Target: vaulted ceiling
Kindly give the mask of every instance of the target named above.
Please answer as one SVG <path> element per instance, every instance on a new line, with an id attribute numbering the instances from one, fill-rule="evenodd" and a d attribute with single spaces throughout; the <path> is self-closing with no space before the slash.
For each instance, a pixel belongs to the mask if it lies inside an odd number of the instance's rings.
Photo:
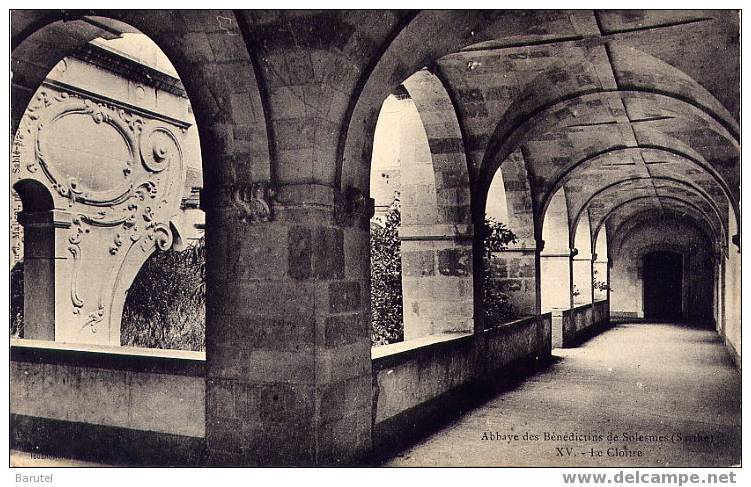
<path id="1" fill-rule="evenodd" d="M 103 12 L 91 14 L 120 18 L 152 36 L 170 57 L 191 94 L 201 135 L 230 150 L 233 167 L 224 172 L 236 178 L 269 179 L 278 184 L 318 183 L 336 188 L 368 188 L 370 151 L 378 112 L 386 95 L 423 66 L 443 83 L 458 125 L 472 187 L 475 214 L 484 211 L 484 197 L 496 172 L 512 165 L 516 184 L 521 162 L 529 182 L 537 238 L 547 205 L 557 191 L 565 191 L 570 225 L 587 216 L 594 234 L 602 224 L 613 230 L 630 214 L 671 213 L 698 220 L 720 240 L 739 231 L 727 223 L 740 212 L 740 14 L 736 11 L 577 10 L 493 11 L 273 11 L 239 10 L 223 12 Z M 59 58 L 92 37 L 111 37 L 134 30 L 123 22 L 78 12 L 14 12 L 12 27 L 13 96 L 25 89 L 27 99 Z M 22 112 L 26 103 L 16 103 L 12 110 Z"/>
<path id="2" fill-rule="evenodd" d="M 468 147 L 471 169 L 484 186 L 519 148 L 527 170 L 535 209 L 540 221 L 555 191 L 565 191 L 572 237 L 581 218 L 588 217 L 594 234 L 603 224 L 619 225 L 624 215 L 644 212 L 675 213 L 701 220 L 721 238 L 738 229 L 728 229 L 728 211 L 733 211 L 740 197 L 739 80 L 738 13 L 726 11 L 538 11 L 507 14 L 515 20 L 502 37 L 472 45 L 438 60 L 430 69 L 443 80 L 455 104 Z"/>

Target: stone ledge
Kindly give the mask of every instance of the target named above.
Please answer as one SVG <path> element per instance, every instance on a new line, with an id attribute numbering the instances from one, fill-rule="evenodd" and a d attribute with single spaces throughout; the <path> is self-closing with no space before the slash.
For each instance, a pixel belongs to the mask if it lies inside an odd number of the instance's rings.
<path id="1" fill-rule="evenodd" d="M 381 360 L 392 358 L 390 361 L 397 357 L 402 360 L 408 360 L 424 351 L 431 350 L 436 346 L 472 337 L 474 333 L 468 332 L 460 332 L 456 333 L 447 333 L 430 335 L 416 339 L 371 348 L 371 359 L 373 362 L 373 368 L 386 366 L 377 362 Z"/>
<path id="2" fill-rule="evenodd" d="M 578 304 L 573 307 L 569 309 L 564 311 L 574 312 L 593 307 L 594 303 L 586 303 L 582 304 Z"/>
<path id="3" fill-rule="evenodd" d="M 501 331 L 508 331 L 512 329 L 516 328 L 522 325 L 526 325 L 536 321 L 538 317 L 542 318 L 549 313 L 543 313 L 539 315 L 529 315 L 518 318 L 514 320 L 502 323 L 492 326 L 483 330 L 483 333 L 489 333 Z"/>
<path id="4" fill-rule="evenodd" d="M 472 339 L 476 333 L 468 332 L 456 332 L 430 335 L 416 339 L 371 348 L 371 358 L 374 370 L 378 370 L 411 360 L 420 355 L 431 352 L 439 348 L 462 344 Z M 547 313 L 537 316 L 531 315 L 484 329 L 480 334 L 492 335 L 511 331 L 517 328 L 536 322 L 538 318 L 544 318 Z"/>
<path id="5" fill-rule="evenodd" d="M 149 349 L 144 348 L 73 344 L 23 339 L 11 339 L 10 358 L 12 362 L 26 362 L 108 369 L 150 373 L 204 377 L 206 373 L 206 354 L 202 352 L 175 350 Z"/>

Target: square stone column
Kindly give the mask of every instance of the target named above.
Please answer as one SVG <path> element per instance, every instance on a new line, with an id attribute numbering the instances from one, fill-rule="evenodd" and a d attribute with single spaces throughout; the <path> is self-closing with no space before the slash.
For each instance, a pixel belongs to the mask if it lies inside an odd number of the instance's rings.
<path id="1" fill-rule="evenodd" d="M 571 283 L 570 252 L 562 252 L 560 253 L 543 254 L 540 256 L 541 276 L 541 304 L 542 312 L 571 309 Z"/>
<path id="2" fill-rule="evenodd" d="M 492 278 L 501 284 L 500 288 L 506 293 L 517 315 L 526 316 L 538 314 L 540 310 L 540 303 L 539 280 L 540 275 L 539 268 L 540 258 L 538 249 L 523 247 L 514 247 L 498 252 L 494 252 L 491 266 Z"/>
<path id="3" fill-rule="evenodd" d="M 372 395 L 370 328 L 368 201 L 360 195 L 342 196 L 326 186 L 298 185 L 273 190 L 265 185 L 255 185 L 223 186 L 206 195 L 203 204 L 207 212 L 207 383 L 206 426 L 209 461 L 218 465 L 267 466 L 351 464 L 371 449 Z"/>
<path id="4" fill-rule="evenodd" d="M 24 325 L 23 337 L 27 339 L 55 341 L 55 323 L 56 319 L 55 294 L 56 289 L 55 282 L 55 253 L 56 241 L 53 211 L 42 211 L 38 212 L 19 212 L 19 223 L 24 227 L 24 317 L 23 321 Z"/>
<path id="5" fill-rule="evenodd" d="M 578 289 L 579 293 L 576 297 L 573 294 L 573 289 L 572 287 L 573 306 L 592 303 L 592 261 L 590 256 L 579 257 L 573 256 L 571 260 L 573 284 Z"/>
<path id="6" fill-rule="evenodd" d="M 399 231 L 401 246 L 404 330 L 404 340 L 410 340 L 433 334 L 465 332 L 474 331 L 473 266 L 472 231 L 470 225 L 459 233 L 455 226 L 434 225 L 430 226 L 416 226 L 402 225 Z"/>
<path id="7" fill-rule="evenodd" d="M 609 273 L 608 260 L 603 260 L 596 258 L 592 261 L 592 274 L 599 281 L 605 282 L 609 285 Z M 593 289 L 593 300 L 603 300 L 608 299 L 608 289 L 602 290 Z"/>

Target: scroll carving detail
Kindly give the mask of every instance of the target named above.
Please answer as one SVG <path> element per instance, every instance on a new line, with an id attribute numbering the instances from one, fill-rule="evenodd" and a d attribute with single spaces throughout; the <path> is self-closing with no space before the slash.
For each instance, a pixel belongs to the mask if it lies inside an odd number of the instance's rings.
<path id="1" fill-rule="evenodd" d="M 14 179 L 34 179 L 49 188 L 56 209 L 64 207 L 74 216 L 70 230 L 55 229 L 56 237 L 62 238 L 66 254 L 56 258 L 55 285 L 70 290 L 70 301 L 58 305 L 72 315 L 57 317 L 55 322 L 78 324 L 78 329 L 65 336 L 75 341 L 78 333 L 95 334 L 102 326 L 119 326 L 120 317 L 112 314 L 113 292 L 124 292 L 140 266 L 154 249 L 168 250 L 173 244 L 173 233 L 168 221 L 179 208 L 184 170 L 181 143 L 184 128 L 145 116 L 115 102 L 96 101 L 81 93 L 63 91 L 45 83 L 31 102 L 14 137 L 11 158 Z M 259 221 L 270 217 L 270 209 L 265 199 L 268 190 L 255 188 L 236 188 L 230 199 L 247 220 Z M 100 333 L 94 342 L 113 340 L 112 333 Z M 80 142 L 69 138 L 66 134 L 92 138 Z"/>

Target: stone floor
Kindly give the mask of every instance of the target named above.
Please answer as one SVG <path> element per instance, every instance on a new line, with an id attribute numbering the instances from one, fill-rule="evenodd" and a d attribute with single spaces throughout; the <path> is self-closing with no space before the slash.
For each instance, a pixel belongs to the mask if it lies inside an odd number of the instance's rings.
<path id="1" fill-rule="evenodd" d="M 715 331 L 673 324 L 619 324 L 575 349 L 555 349 L 556 362 L 547 370 L 529 378 L 514 389 L 503 393 L 417 444 L 385 462 L 385 466 L 726 466 L 740 464 L 741 436 L 740 376 Z M 545 434 L 570 436 L 546 440 Z M 603 439 L 581 436 L 602 433 Z M 620 436 L 608 438 L 608 431 Z M 608 456 L 621 454 L 636 455 L 642 456 Z"/>

